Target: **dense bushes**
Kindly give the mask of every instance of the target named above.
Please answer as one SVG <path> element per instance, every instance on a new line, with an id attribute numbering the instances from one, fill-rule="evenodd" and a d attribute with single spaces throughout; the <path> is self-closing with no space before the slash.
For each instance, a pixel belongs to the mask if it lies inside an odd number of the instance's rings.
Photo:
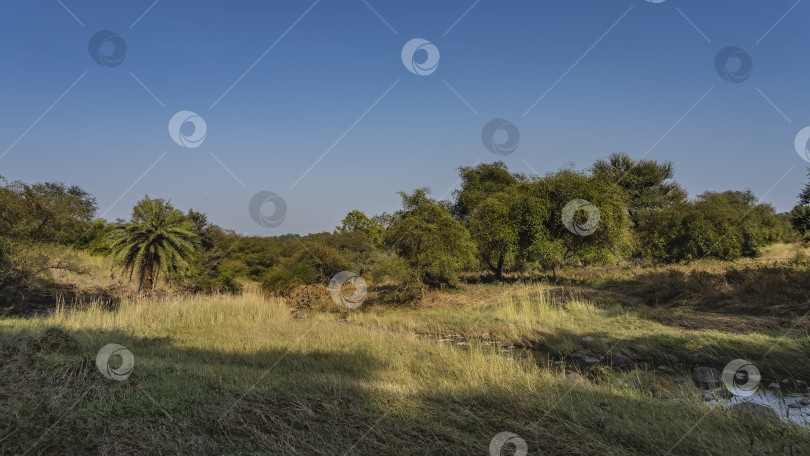
<path id="1" fill-rule="evenodd" d="M 589 174 L 567 170 L 562 170 L 545 177 L 537 182 L 535 186 L 538 197 L 550 201 L 551 215 L 547 223 L 548 236 L 539 239 L 530 249 L 529 258 L 538 260 L 542 266 L 554 269 L 555 273 L 563 264 L 570 263 L 592 264 L 602 262 L 615 262 L 631 253 L 632 239 L 626 206 L 623 202 L 621 188 L 613 183 L 602 180 Z M 574 200 L 586 201 L 589 205 L 581 207 L 571 214 L 573 221 L 567 225 L 564 212 Z M 575 234 L 572 230 L 576 225 L 578 231 L 585 227 L 586 221 L 594 226 L 592 234 Z"/>
<path id="2" fill-rule="evenodd" d="M 92 222 L 96 209 L 95 199 L 81 188 L 57 183 L 26 184 L 21 182 L 8 182 L 0 176 L 0 301 L 16 299 L 28 289 L 37 286 L 39 277 L 45 270 L 60 269 L 80 270 L 68 252 L 71 246 L 82 248 L 90 246 L 97 248 L 100 236 L 102 244 L 106 224 Z"/>
<path id="3" fill-rule="evenodd" d="M 69 267 L 49 260 L 40 245 L 71 246 L 103 256 L 122 249 L 120 236 L 129 229 L 127 256 L 137 264 L 141 251 L 159 255 L 159 269 L 134 267 L 140 283 L 153 287 L 158 270 L 177 287 L 200 292 L 238 292 L 246 280 L 262 283 L 268 291 L 285 294 L 306 285 L 325 285 L 335 273 L 351 269 L 399 298 L 420 294 L 424 286 L 457 285 L 462 277 L 491 273 L 500 280 L 506 273 L 541 268 L 558 272 L 563 266 L 613 263 L 626 260 L 660 263 L 688 261 L 709 257 L 731 260 L 756 256 L 761 247 L 775 241 L 795 239 L 796 231 L 810 241 L 810 184 L 800 193 L 799 204 L 790 214 L 776 214 L 772 206 L 760 203 L 750 191 L 705 192 L 692 200 L 674 179 L 673 164 L 637 159 L 618 153 L 596 162 L 590 170 L 578 171 L 568 168 L 537 177 L 510 172 L 502 161 L 459 168 L 460 185 L 451 202 L 431 199 L 427 188 L 402 193 L 402 210 L 370 217 L 358 210 L 350 211 L 333 233 L 268 237 L 244 236 L 209 223 L 204 214 L 191 210 L 184 214 L 158 199 L 144 201 L 166 206 L 175 230 L 179 229 L 187 245 L 173 254 L 175 242 L 167 238 L 167 250 L 148 250 L 146 236 L 137 235 L 139 220 L 111 223 L 95 219 L 96 201 L 81 188 L 52 183 L 32 184 L 0 182 L 0 289 L 31 280 L 42 268 Z M 586 220 L 594 225 L 585 231 Z"/>
<path id="4" fill-rule="evenodd" d="M 354 266 L 336 249 L 319 243 L 312 243 L 305 246 L 291 257 L 284 259 L 270 270 L 264 281 L 265 287 L 283 294 L 288 293 L 298 286 L 303 285 L 310 285 L 318 283 L 328 283 L 332 276 L 344 270 L 353 270 Z"/>
<path id="5" fill-rule="evenodd" d="M 95 199 L 89 194 L 78 186 L 67 186 L 61 183 L 47 183 L 27 184 L 20 182 L 8 183 L 0 176 L 0 231 L 5 239 L 10 239 L 19 242 L 32 242 L 70 244 L 81 241 L 88 242 L 86 230 L 91 227 L 93 218 L 97 209 Z"/>
<path id="6" fill-rule="evenodd" d="M 756 257 L 760 248 L 770 243 L 787 238 L 790 234 L 790 229 L 785 219 L 776 215 L 772 205 L 758 204 L 752 192 L 727 191 L 722 193 L 705 192 L 694 201 L 681 203 L 659 210 L 645 210 L 639 213 L 637 233 L 639 247 L 636 253 L 638 257 L 664 262 L 699 259 L 709 257 L 732 260 L 745 256 Z"/>
<path id="7" fill-rule="evenodd" d="M 615 153 L 603 160 L 597 160 L 592 167 L 592 175 L 597 178 L 620 186 L 623 190 L 621 198 L 625 201 L 630 218 L 636 225 L 640 212 L 645 211 L 665 209 L 687 201 L 687 193 L 674 179 L 674 169 L 672 163 L 668 162 L 661 163 L 651 160 L 634 160 L 624 153 Z"/>
<path id="8" fill-rule="evenodd" d="M 805 243 L 810 242 L 810 182 L 807 182 L 798 196 L 798 203 L 793 209 L 790 214 L 790 222 Z M 810 168 L 808 168 L 808 177 L 810 177 Z"/>
<path id="9" fill-rule="evenodd" d="M 477 263 L 476 256 L 476 247 L 469 233 L 461 223 L 451 217 L 446 208 L 427 197 L 430 189 L 417 189 L 412 194 L 400 193 L 403 203 L 403 210 L 397 213 L 395 223 L 386 231 L 385 244 L 398 253 L 415 272 L 418 279 L 426 283 L 456 285 L 459 280 L 458 272 L 463 269 L 475 267 Z"/>
<path id="10" fill-rule="evenodd" d="M 497 277 L 501 277 L 504 269 L 520 269 L 528 263 L 536 262 L 557 272 L 562 265 L 573 260 L 590 263 L 620 258 L 631 247 L 630 226 L 622 199 L 621 189 L 614 184 L 583 173 L 566 169 L 529 182 L 520 182 L 496 193 L 481 202 L 473 211 L 469 221 L 469 227 L 473 237 L 477 242 L 482 261 Z M 589 216 L 593 217 L 594 230 L 586 235 L 579 235 L 570 230 L 563 221 L 565 208 L 574 200 L 585 200 L 598 211 L 592 215 L 582 206 L 571 214 L 573 222 L 581 224 L 586 222 Z"/>

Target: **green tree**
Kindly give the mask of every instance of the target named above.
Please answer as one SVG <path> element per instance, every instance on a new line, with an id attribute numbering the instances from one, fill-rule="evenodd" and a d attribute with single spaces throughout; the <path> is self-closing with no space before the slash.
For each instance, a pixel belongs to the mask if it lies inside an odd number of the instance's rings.
<path id="1" fill-rule="evenodd" d="M 268 272 L 263 282 L 264 287 L 284 295 L 300 285 L 310 285 L 318 283 L 327 284 L 336 273 L 343 271 L 354 271 L 354 265 L 349 261 L 336 249 L 318 242 L 309 241 L 304 248 L 300 249 L 293 255 L 282 260 Z"/>
<path id="2" fill-rule="evenodd" d="M 549 201 L 549 215 L 546 219 L 546 230 L 540 231 L 529 250 L 528 259 L 538 261 L 546 267 L 552 268 L 555 281 L 562 266 L 567 263 L 577 261 L 584 264 L 615 261 L 626 256 L 632 249 L 632 238 L 626 204 L 622 196 L 622 190 L 614 183 L 581 172 L 565 169 L 544 177 L 531 184 L 530 190 L 537 199 Z M 564 211 L 573 200 L 583 200 L 591 204 L 577 210 L 572 214 L 567 214 L 578 224 L 592 223 L 595 229 L 587 235 L 577 234 L 566 225 L 564 218 Z"/>
<path id="3" fill-rule="evenodd" d="M 351 210 L 342 221 L 342 225 L 335 228 L 335 234 L 343 234 L 353 232 L 360 232 L 365 234 L 373 244 L 378 246 L 382 244 L 384 233 L 384 227 L 376 221 L 367 217 L 364 213 L 358 210 Z"/>
<path id="4" fill-rule="evenodd" d="M 19 181 L 9 182 L 0 176 L 0 293 L 12 303 L 19 303 L 30 288 L 42 288 L 42 273 L 50 269 L 60 269 L 82 272 L 83 268 L 76 261 L 70 250 L 57 245 L 85 248 L 95 251 L 97 236 L 104 233 L 106 227 L 102 221 L 92 222 L 96 209 L 95 198 L 78 186 L 70 186 L 60 183 L 45 183 L 27 184 Z"/>
<path id="5" fill-rule="evenodd" d="M 238 293 L 242 287 L 242 281 L 248 278 L 249 270 L 244 261 L 234 251 L 237 246 L 238 237 L 213 224 L 209 223 L 206 214 L 190 209 L 186 215 L 192 229 L 199 241 L 199 246 L 193 258 L 189 261 L 190 265 L 185 275 L 185 282 L 189 290 L 193 291 L 220 292 Z"/>
<path id="6" fill-rule="evenodd" d="M 497 193 L 526 179 L 523 175 L 510 173 L 504 162 L 498 161 L 491 164 L 482 163 L 474 167 L 458 167 L 459 175 L 461 180 L 460 189 L 453 192 L 456 201 L 451 208 L 451 215 L 461 221 L 467 224 L 472 213 L 484 200 Z"/>
<path id="7" fill-rule="evenodd" d="M 711 257 L 729 260 L 734 260 L 743 256 L 754 257 L 762 246 L 785 238 L 790 230 L 771 205 L 759 203 L 752 191 L 727 191 L 723 192 L 704 192 L 693 201 L 678 204 L 662 210 L 642 213 L 637 230 L 641 256 L 658 261 L 670 261 L 692 260 Z"/>
<path id="8" fill-rule="evenodd" d="M 550 214 L 549 201 L 537 198 L 529 192 L 530 184 L 519 184 L 496 193 L 479 204 L 470 217 L 470 232 L 477 245 L 481 260 L 495 275 L 497 279 L 502 278 L 504 269 L 525 262 L 528 250 L 537 240 L 548 236 L 546 225 Z"/>
<path id="9" fill-rule="evenodd" d="M 190 209 L 189 209 L 186 215 L 186 218 L 190 223 L 191 228 L 197 236 L 199 240 L 201 248 L 205 251 L 211 251 L 216 249 L 216 237 L 223 231 L 217 226 L 209 223 L 206 214 Z"/>
<path id="10" fill-rule="evenodd" d="M 797 205 L 790 212 L 792 226 L 799 234 L 804 242 L 810 241 L 810 205 Z"/>
<path id="11" fill-rule="evenodd" d="M 612 153 L 606 160 L 599 160 L 594 163 L 592 170 L 594 176 L 619 185 L 626 193 L 629 214 L 635 225 L 638 221 L 639 213 L 645 211 L 663 209 L 686 201 L 688 193 L 676 182 L 672 181 L 675 173 L 671 162 L 660 163 L 652 160 L 634 160 L 625 153 Z"/>
<path id="12" fill-rule="evenodd" d="M 794 207 L 790 213 L 791 217 L 791 223 L 794 228 L 801 236 L 805 242 L 810 241 L 810 182 L 807 182 L 798 196 L 799 199 L 798 204 Z M 808 177 L 810 177 L 810 168 L 808 168 Z"/>
<path id="13" fill-rule="evenodd" d="M 172 207 L 170 203 L 159 199 L 151 199 L 146 195 L 139 203 L 134 206 L 131 221 L 117 228 L 110 233 L 109 238 L 111 245 L 112 256 L 116 264 L 122 266 L 131 278 L 136 275 L 139 289 L 153 289 L 161 274 L 169 281 L 174 274 L 185 272 L 199 247 L 199 240 L 189 220 L 178 210 Z"/>
<path id="14" fill-rule="evenodd" d="M 799 202 L 797 203 L 800 205 L 810 205 L 810 182 L 804 184 L 802 191 L 798 195 Z M 807 170 L 808 177 L 810 178 L 810 167 L 808 167 Z"/>
<path id="15" fill-rule="evenodd" d="M 4 237 L 22 241 L 70 244 L 78 242 L 93 219 L 97 208 L 95 198 L 78 186 L 68 186 L 64 184 L 52 182 L 29 184 L 17 181 L 8 183 L 0 176 L 0 232 Z"/>
<path id="16" fill-rule="evenodd" d="M 697 200 L 684 208 L 684 216 L 675 244 L 671 246 L 670 251 L 674 252 L 678 259 L 692 260 L 708 257 L 714 257 L 729 260 L 740 258 L 743 254 L 743 237 L 738 225 L 744 215 L 743 211 L 733 205 L 726 195 L 710 192 L 706 192 L 698 196 Z"/>
<path id="17" fill-rule="evenodd" d="M 637 242 L 635 254 L 637 258 L 659 262 L 675 262 L 682 258 L 681 253 L 676 251 L 676 245 L 683 232 L 684 217 L 691 209 L 691 203 L 681 203 L 663 209 L 651 211 L 644 211 L 639 214 L 635 231 Z"/>
<path id="18" fill-rule="evenodd" d="M 214 277 L 214 285 L 217 289 L 232 293 L 238 293 L 242 288 L 242 280 L 246 277 L 248 270 L 247 266 L 241 261 L 237 259 L 228 258 L 224 258 L 215 265 L 216 273 Z"/>
<path id="19" fill-rule="evenodd" d="M 397 218 L 392 227 L 387 230 L 385 240 L 387 245 L 396 251 L 415 271 L 419 280 L 432 284 L 446 283 L 455 286 L 459 281 L 459 271 L 476 265 L 476 247 L 467 230 L 459 221 L 452 218 L 442 205 L 428 197 L 430 190 L 426 188 L 419 188 L 409 195 L 403 192 L 399 193 L 402 198 L 403 210 L 397 213 Z"/>

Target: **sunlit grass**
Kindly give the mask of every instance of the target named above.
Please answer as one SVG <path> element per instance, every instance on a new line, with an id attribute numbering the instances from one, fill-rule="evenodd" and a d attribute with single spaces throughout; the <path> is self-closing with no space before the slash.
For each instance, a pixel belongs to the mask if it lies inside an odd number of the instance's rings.
<path id="1" fill-rule="evenodd" d="M 0 318 L 0 394 L 7 399 L 0 403 L 0 453 L 22 453 L 34 445 L 33 453 L 347 454 L 487 454 L 490 440 L 501 431 L 515 432 L 527 441 L 533 454 L 664 454 L 685 435 L 672 454 L 728 454 L 750 450 L 750 435 L 756 436 L 755 448 L 760 450 L 810 444 L 806 433 L 774 422 L 747 422 L 715 410 L 700 428 L 686 434 L 707 410 L 694 398 L 676 402 L 653 398 L 650 384 L 639 389 L 613 380 L 631 375 L 600 369 L 594 380 L 567 381 L 559 371 L 538 366 L 530 359 L 515 359 L 490 346 L 462 347 L 440 343 L 407 332 L 451 331 L 502 338 L 593 333 L 614 324 L 615 335 L 664 332 L 665 327 L 618 308 L 602 309 L 575 297 L 551 298 L 541 289 L 527 289 L 502 302 L 465 309 L 442 308 L 369 314 L 354 312 L 348 317 L 364 325 L 350 325 L 322 313 L 295 320 L 282 302 L 251 291 L 243 295 L 125 300 L 112 312 L 97 304 L 39 319 Z M 134 373 L 123 383 L 104 378 L 91 363 L 100 347 L 115 342 L 130 349 L 136 359 Z M 78 346 L 43 350 L 36 341 L 47 328 L 62 328 Z"/>
<path id="2" fill-rule="evenodd" d="M 334 318 L 343 318 L 367 326 L 434 336 L 460 335 L 470 340 L 506 341 L 541 349 L 556 355 L 566 355 L 584 346 L 597 354 L 627 354 L 641 359 L 666 364 L 683 365 L 699 361 L 721 366 L 734 359 L 744 358 L 756 363 L 762 371 L 784 376 L 810 377 L 810 340 L 805 335 L 780 329 L 764 331 L 760 330 L 737 333 L 717 328 L 690 330 L 664 323 L 676 319 L 679 311 L 672 309 L 627 308 L 617 305 L 597 305 L 584 299 L 575 291 L 560 293 L 555 289 L 531 285 L 514 287 L 514 291 L 491 305 L 461 309 L 454 307 L 438 307 L 427 309 L 376 310 L 368 312 L 352 312 Z M 592 341 L 584 342 L 582 337 L 592 337 Z"/>

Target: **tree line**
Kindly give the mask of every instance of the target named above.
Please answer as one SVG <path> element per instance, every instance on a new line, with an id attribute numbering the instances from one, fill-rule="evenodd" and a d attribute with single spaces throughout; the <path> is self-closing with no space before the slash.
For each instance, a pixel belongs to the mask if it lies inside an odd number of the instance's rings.
<path id="1" fill-rule="evenodd" d="M 166 200 L 146 197 L 135 205 L 130 220 L 107 221 L 96 218 L 96 199 L 79 187 L 55 183 L 28 184 L 0 179 L 0 294 L 28 286 L 43 269 L 81 268 L 63 257 L 55 259 L 53 247 L 83 250 L 95 255 L 110 256 L 121 272 L 141 291 L 149 291 L 162 281 L 192 292 L 219 291 L 236 292 L 246 280 L 259 282 L 272 292 L 287 293 L 302 285 L 325 283 L 338 271 L 351 270 L 381 283 L 399 284 L 404 291 L 411 285 L 456 285 L 464 277 L 490 276 L 498 281 L 511 273 L 549 270 L 555 279 L 563 267 L 628 262 L 651 264 L 683 262 L 706 258 L 730 260 L 757 256 L 762 247 L 774 242 L 810 239 L 810 183 L 801 192 L 797 206 L 789 213 L 778 214 L 770 204 L 760 203 L 751 191 L 704 192 L 691 199 L 675 178 L 672 163 L 633 159 L 625 154 L 615 153 L 582 171 L 568 167 L 540 176 L 511 172 L 503 162 L 459 167 L 460 185 L 449 202 L 432 199 L 428 187 L 400 193 L 402 209 L 369 217 L 359 210 L 350 211 L 333 232 L 268 237 L 244 236 L 208 222 L 205 214 L 192 210 L 183 213 Z"/>

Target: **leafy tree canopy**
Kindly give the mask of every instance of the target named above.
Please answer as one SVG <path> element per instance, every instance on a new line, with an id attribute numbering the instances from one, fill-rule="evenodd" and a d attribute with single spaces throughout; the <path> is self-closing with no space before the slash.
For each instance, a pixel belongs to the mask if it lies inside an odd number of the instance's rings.
<path id="1" fill-rule="evenodd" d="M 397 213 L 397 219 L 386 233 L 385 243 L 403 257 L 416 272 L 420 280 L 429 283 L 446 283 L 455 286 L 459 281 L 459 271 L 476 265 L 476 247 L 465 227 L 451 216 L 443 206 L 428 197 L 430 190 L 426 188 L 419 188 L 410 195 L 401 191 L 403 209 Z"/>
<path id="2" fill-rule="evenodd" d="M 130 277 L 137 276 L 140 291 L 142 288 L 153 289 L 160 276 L 170 280 L 172 275 L 185 272 L 189 266 L 189 262 L 199 250 L 199 239 L 188 219 L 168 202 L 160 199 L 151 199 L 147 196 L 134 206 L 131 221 L 111 232 L 109 236 L 114 261 L 128 272 Z"/>
<path id="3" fill-rule="evenodd" d="M 474 210 L 485 200 L 494 194 L 527 179 L 523 175 L 510 173 L 505 163 L 500 160 L 491 164 L 482 163 L 474 167 L 458 167 L 461 182 L 459 190 L 454 191 L 455 202 L 451 207 L 451 213 L 457 219 L 466 223 Z"/>
<path id="4" fill-rule="evenodd" d="M 635 160 L 623 153 L 613 153 L 606 159 L 597 160 L 592 167 L 592 172 L 594 176 L 619 185 L 625 191 L 630 215 L 633 222 L 637 221 L 639 211 L 661 209 L 686 201 L 687 193 L 678 183 L 673 181 L 674 171 L 672 163 L 668 162 L 661 163 L 651 160 Z"/>
<path id="5" fill-rule="evenodd" d="M 384 228 L 382 224 L 369 218 L 362 212 L 358 210 L 351 210 L 343 220 L 341 226 L 335 228 L 335 233 L 342 234 L 353 232 L 360 232 L 365 234 L 374 245 L 381 245 L 383 240 Z"/>

